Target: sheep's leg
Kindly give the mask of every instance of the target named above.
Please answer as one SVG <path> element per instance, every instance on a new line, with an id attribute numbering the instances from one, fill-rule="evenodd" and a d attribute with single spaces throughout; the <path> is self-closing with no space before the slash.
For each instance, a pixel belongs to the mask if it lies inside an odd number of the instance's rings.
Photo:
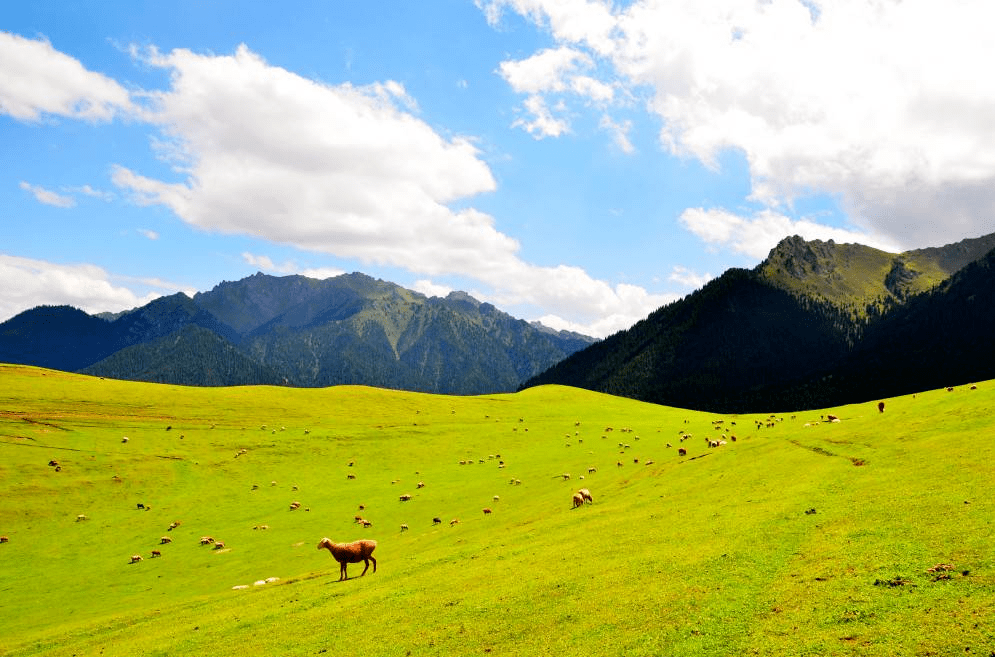
<path id="1" fill-rule="evenodd" d="M 347 562 L 340 562 L 340 580 L 338 581 L 343 581 L 348 579 L 347 572 Z"/>
<path id="2" fill-rule="evenodd" d="M 367 571 L 369 567 L 369 558 L 365 559 L 364 560 L 364 569 L 361 574 L 361 576 L 364 576 Z"/>
<path id="3" fill-rule="evenodd" d="M 375 558 L 371 555 L 369 558 L 373 563 L 373 572 L 375 573 L 377 569 L 377 563 Z"/>

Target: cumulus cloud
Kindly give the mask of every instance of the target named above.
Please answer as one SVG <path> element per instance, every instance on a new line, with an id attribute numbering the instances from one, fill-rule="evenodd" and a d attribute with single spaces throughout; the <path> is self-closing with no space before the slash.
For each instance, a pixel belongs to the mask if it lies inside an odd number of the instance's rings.
<path id="1" fill-rule="evenodd" d="M 712 280 L 713 276 L 709 273 L 699 274 L 683 266 L 677 265 L 673 269 L 668 279 L 669 280 L 691 289 L 699 289 Z"/>
<path id="2" fill-rule="evenodd" d="M 45 116 L 57 116 L 94 121 L 109 121 L 116 115 L 130 112 L 134 109 L 128 91 L 114 80 L 99 73 L 87 70 L 79 61 L 58 51 L 45 39 L 31 39 L 5 32 L 0 32 L 0 114 L 6 114 L 20 120 L 39 121 Z"/>
<path id="3" fill-rule="evenodd" d="M 689 208 L 682 213 L 679 220 L 687 229 L 715 249 L 723 248 L 758 259 L 764 259 L 775 245 L 786 236 L 798 235 L 807 240 L 835 241 L 841 243 L 860 243 L 889 252 L 895 253 L 903 250 L 894 239 L 863 232 L 831 227 L 808 219 L 795 220 L 771 210 L 763 210 L 746 217 L 718 208 Z"/>
<path id="4" fill-rule="evenodd" d="M 169 288 L 168 284 L 153 285 L 161 290 L 140 296 L 127 287 L 112 283 L 113 277 L 102 268 L 89 264 L 77 264 L 67 265 L 26 258 L 0 254 L 0 322 L 26 310 L 41 305 L 70 305 L 91 313 L 104 312 L 116 312 L 143 305 L 160 296 L 164 291 L 175 292 L 178 288 Z"/>
<path id="5" fill-rule="evenodd" d="M 282 263 L 275 263 L 270 257 L 263 255 L 258 255 L 243 251 L 242 256 L 243 260 L 261 271 L 284 275 L 295 274 L 321 280 L 345 274 L 344 270 L 330 267 L 322 268 L 314 268 L 300 267 L 294 260 L 288 260 Z"/>
<path id="6" fill-rule="evenodd" d="M 443 136 L 416 116 L 417 104 L 400 83 L 389 81 L 364 86 L 323 84 L 270 64 L 242 45 L 231 56 L 198 54 L 180 48 L 164 54 L 154 49 L 132 51 L 146 64 L 169 72 L 169 84 L 164 90 L 140 92 L 141 105 L 131 105 L 127 95 L 114 96 L 115 84 L 103 85 L 105 100 L 69 107 L 33 101 L 36 114 L 20 112 L 20 121 L 54 112 L 77 118 L 106 119 L 122 112 L 157 129 L 150 142 L 154 153 L 173 168 L 171 177 L 148 175 L 121 163 L 111 166 L 111 181 L 133 204 L 166 207 L 187 224 L 205 231 L 243 235 L 370 264 L 399 267 L 423 276 L 458 275 L 481 283 L 487 299 L 507 305 L 531 305 L 584 326 L 597 336 L 643 317 L 666 299 L 640 288 L 595 280 L 578 267 L 544 267 L 522 261 L 517 241 L 500 231 L 494 218 L 465 204 L 467 199 L 495 190 L 496 182 L 471 138 Z M 570 127 L 545 107 L 542 97 L 536 94 L 528 129 L 536 134 L 560 134 Z M 322 276 L 341 274 L 338 270 L 298 269 L 294 262 L 276 263 L 265 256 L 246 254 L 244 259 L 267 271 Z M 130 300 L 116 305 L 137 306 L 137 295 L 110 285 L 101 269 L 81 269 L 70 272 L 79 280 L 104 281 L 113 293 Z M 576 76 L 563 79 L 569 93 L 608 96 L 608 87 Z M 44 43 L 42 53 L 100 87 L 100 78 Z M 79 193 L 101 197 L 97 190 L 80 188 Z M 62 96 L 73 97 L 71 83 Z"/>
<path id="7" fill-rule="evenodd" d="M 836 198 L 850 221 L 870 235 L 883 234 L 907 249 L 995 231 L 995 78 L 987 74 L 985 63 L 995 61 L 995 43 L 986 34 L 995 17 L 995 6 L 984 0 L 960 0 L 944 3 L 855 0 L 816 4 L 803 0 L 761 2 L 676 0 L 666 3 L 638 0 L 621 7 L 594 0 L 495 0 L 477 3 L 495 26 L 504 12 L 514 11 L 550 33 L 557 49 L 580 53 L 608 68 L 600 76 L 605 84 L 623 85 L 630 93 L 644 97 L 650 113 L 661 120 L 660 142 L 668 152 L 716 166 L 724 149 L 742 152 L 750 168 L 752 199 L 780 213 L 790 209 L 795 200 L 816 195 Z M 567 6 L 581 8 L 573 21 L 564 16 Z"/>
<path id="8" fill-rule="evenodd" d="M 21 181 L 19 185 L 20 188 L 32 194 L 38 202 L 48 205 L 61 208 L 70 208 L 75 206 L 76 202 L 73 197 L 60 194 L 40 186 Z"/>

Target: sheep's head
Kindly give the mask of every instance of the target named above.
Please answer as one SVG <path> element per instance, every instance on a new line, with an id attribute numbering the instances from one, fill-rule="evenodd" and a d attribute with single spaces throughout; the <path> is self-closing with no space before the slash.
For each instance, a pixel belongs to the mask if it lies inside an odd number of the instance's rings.
<path id="1" fill-rule="evenodd" d="M 330 549 L 333 543 L 329 538 L 325 537 L 320 540 L 317 546 L 317 549 Z"/>

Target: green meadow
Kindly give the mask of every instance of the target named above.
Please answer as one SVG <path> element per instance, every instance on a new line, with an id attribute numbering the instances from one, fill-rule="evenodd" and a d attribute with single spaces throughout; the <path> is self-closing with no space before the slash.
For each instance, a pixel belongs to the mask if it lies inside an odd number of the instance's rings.
<path id="1" fill-rule="evenodd" d="M 542 387 L 507 395 L 448 397 L 349 386 L 321 389 L 255 387 L 207 389 L 112 381 L 20 366 L 0 366 L 0 534 L 9 539 L 0 546 L 0 655 L 392 655 L 995 655 L 995 382 L 885 400 L 823 410 L 727 416 L 662 407 L 565 387 Z M 340 542 L 377 539 L 377 573 L 352 563 L 345 582 L 329 552 L 315 549 L 322 536 Z M 571 494 L 585 486 L 595 503 L 572 509 Z M 199 543 L 203 535 L 224 543 L 224 549 Z"/>

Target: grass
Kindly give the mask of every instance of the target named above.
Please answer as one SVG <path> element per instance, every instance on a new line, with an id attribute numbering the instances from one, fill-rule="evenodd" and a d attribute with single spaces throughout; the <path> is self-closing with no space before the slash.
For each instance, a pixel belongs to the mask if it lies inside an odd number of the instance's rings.
<path id="1" fill-rule="evenodd" d="M 995 585 L 992 424 L 995 383 L 890 399 L 882 415 L 869 403 L 796 415 L 779 413 L 769 429 L 766 415 L 722 416 L 656 406 L 569 388 L 545 386 L 516 394 L 458 398 L 352 387 L 309 390 L 274 388 L 199 389 L 103 380 L 19 366 L 0 366 L 0 533 L 11 539 L 0 547 L 0 655 L 303 655 L 584 654 L 595 655 L 987 655 L 995 646 Z M 350 566 L 351 579 L 338 583 L 338 565 L 315 545 L 323 535 L 338 541 L 377 539 L 378 573 L 359 578 L 362 564 Z M 595 504 L 571 510 L 571 493 L 583 485 L 593 492 Z M 738 440 L 710 450 L 704 440 L 724 433 Z M 225 551 L 198 544 L 202 534 L 226 542 Z M 357 513 L 374 522 L 367 530 L 353 523 Z M 819 421 L 828 412 L 840 416 L 840 424 Z M 954 570 L 926 572 L 944 562 Z"/>

